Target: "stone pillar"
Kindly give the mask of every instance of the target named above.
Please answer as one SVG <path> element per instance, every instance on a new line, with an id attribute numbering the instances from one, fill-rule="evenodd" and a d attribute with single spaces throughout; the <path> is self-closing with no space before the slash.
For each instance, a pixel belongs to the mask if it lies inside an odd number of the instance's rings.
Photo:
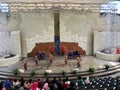
<path id="1" fill-rule="evenodd" d="M 59 11 L 55 11 L 54 14 L 54 33 L 55 31 L 54 36 L 54 42 L 55 50 L 55 54 L 59 55 L 60 53 L 60 15 Z"/>

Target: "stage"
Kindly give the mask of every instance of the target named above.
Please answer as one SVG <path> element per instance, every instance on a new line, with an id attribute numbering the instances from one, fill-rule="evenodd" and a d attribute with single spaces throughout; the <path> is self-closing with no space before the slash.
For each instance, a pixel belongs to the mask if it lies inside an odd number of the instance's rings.
<path id="1" fill-rule="evenodd" d="M 37 71 L 35 72 L 39 74 L 44 73 L 45 70 L 49 70 L 53 71 L 50 73 L 61 73 L 63 69 L 64 70 L 67 72 L 71 72 L 75 69 L 77 69 L 79 71 L 89 71 L 87 70 L 91 67 L 93 67 L 97 70 L 101 68 L 104 68 L 104 65 L 107 64 L 111 66 L 114 66 L 119 64 L 119 62 L 107 61 L 100 59 L 99 59 L 94 56 L 81 56 L 82 60 L 81 62 L 81 66 L 79 69 L 77 66 L 76 60 L 74 59 L 70 59 L 69 58 L 68 63 L 66 66 L 64 63 L 64 57 L 62 56 L 55 56 L 53 60 L 53 62 L 54 63 L 50 64 L 49 60 L 40 60 L 38 65 L 35 64 L 34 58 L 30 57 L 26 58 L 28 59 L 28 70 L 26 71 L 24 71 L 24 65 L 23 66 L 24 61 L 23 59 L 19 61 L 14 64 L 6 66 L 2 66 L 0 67 L 0 71 L 8 72 L 12 72 L 13 69 L 17 68 L 22 71 L 24 72 L 21 73 L 29 73 L 33 70 Z"/>

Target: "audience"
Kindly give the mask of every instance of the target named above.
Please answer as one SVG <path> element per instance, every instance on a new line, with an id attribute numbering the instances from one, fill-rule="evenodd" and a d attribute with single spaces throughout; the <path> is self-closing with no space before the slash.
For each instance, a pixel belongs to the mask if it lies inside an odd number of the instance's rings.
<path id="1" fill-rule="evenodd" d="M 37 82 L 33 82 L 30 90 L 40 90 L 38 87 L 38 82 L 36 81 Z"/>
<path id="2" fill-rule="evenodd" d="M 7 90 L 11 90 L 12 89 L 12 85 L 10 81 L 8 80 L 10 79 L 6 80 L 5 79 L 4 85 L 6 89 Z"/>
<path id="3" fill-rule="evenodd" d="M 50 90 L 49 85 L 48 87 L 48 83 L 45 83 L 43 87 L 43 90 Z"/>
<path id="4" fill-rule="evenodd" d="M 38 86 L 40 89 L 41 90 L 42 90 L 44 83 L 45 82 L 41 79 L 38 79 Z"/>
<path id="5" fill-rule="evenodd" d="M 4 81 L 0 82 L 0 90 L 6 90 L 6 88 L 4 86 L 4 82 L 2 82 Z"/>
<path id="6" fill-rule="evenodd" d="M 25 89 L 27 90 L 31 89 L 32 85 L 32 79 L 29 79 L 28 82 L 25 83 L 24 86 L 25 84 Z"/>
<path id="7" fill-rule="evenodd" d="M 120 76 L 112 78 L 112 77 L 95 78 L 89 79 L 88 75 L 84 81 L 83 82 L 83 77 L 82 79 L 80 75 L 77 80 L 69 80 L 67 76 L 65 80 L 64 77 L 62 80 L 60 77 L 58 81 L 56 78 L 54 78 L 50 80 L 48 78 L 44 81 L 41 79 L 36 80 L 38 81 L 32 81 L 34 80 L 30 79 L 27 81 L 25 81 L 22 77 L 22 81 L 21 79 L 17 80 L 19 79 L 14 79 L 12 82 L 12 80 L 10 81 L 9 79 L 4 81 L 1 81 L 0 84 L 0 90 L 120 90 Z"/>
<path id="8" fill-rule="evenodd" d="M 81 77 L 80 75 L 76 81 L 77 85 L 79 86 L 84 84 L 84 82 L 82 78 Z"/>
<path id="9" fill-rule="evenodd" d="M 90 84 L 90 81 L 88 76 L 87 76 L 84 82 L 86 83 L 84 84 Z"/>
<path id="10" fill-rule="evenodd" d="M 66 90 L 67 89 L 69 85 L 66 83 L 65 84 L 66 80 L 64 79 L 63 78 L 62 86 L 64 90 Z"/>

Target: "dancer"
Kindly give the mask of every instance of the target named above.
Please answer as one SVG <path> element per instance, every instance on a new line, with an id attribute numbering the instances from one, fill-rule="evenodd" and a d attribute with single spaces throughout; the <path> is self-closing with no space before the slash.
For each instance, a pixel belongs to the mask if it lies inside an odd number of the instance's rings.
<path id="1" fill-rule="evenodd" d="M 27 59 L 24 59 L 24 70 L 27 71 L 28 61 Z"/>
<path id="2" fill-rule="evenodd" d="M 65 64 L 66 65 L 67 65 L 68 59 L 68 57 L 66 55 L 64 60 Z"/>
<path id="3" fill-rule="evenodd" d="M 53 61 L 53 55 L 51 54 L 50 53 L 49 58 L 50 63 L 54 62 Z"/>
<path id="4" fill-rule="evenodd" d="M 35 54 L 35 62 L 37 66 L 38 64 L 39 60 L 37 56 Z"/>
<path id="5" fill-rule="evenodd" d="M 81 61 L 80 57 L 75 58 L 77 59 L 77 66 L 80 67 L 81 67 L 80 62 Z"/>

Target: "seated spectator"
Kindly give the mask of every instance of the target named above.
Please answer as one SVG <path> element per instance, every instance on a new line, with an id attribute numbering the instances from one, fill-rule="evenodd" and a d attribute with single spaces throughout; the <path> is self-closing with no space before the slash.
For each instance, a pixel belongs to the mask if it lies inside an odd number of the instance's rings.
<path id="1" fill-rule="evenodd" d="M 20 83 L 20 86 L 18 90 L 28 90 L 30 89 L 25 89 L 24 87 L 24 83 Z"/>
<path id="2" fill-rule="evenodd" d="M 29 79 L 28 82 L 25 83 L 25 88 L 26 90 L 30 90 L 32 86 L 32 79 Z"/>
<path id="3" fill-rule="evenodd" d="M 0 90 L 6 90 L 5 86 L 4 88 L 4 83 L 2 82 L 0 82 Z"/>
<path id="4" fill-rule="evenodd" d="M 79 76 L 76 82 L 78 85 L 79 86 L 80 85 L 84 85 L 84 82 L 82 78 L 80 77 L 82 76 Z"/>
<path id="5" fill-rule="evenodd" d="M 14 90 L 18 90 L 19 86 L 20 88 L 20 84 L 19 80 L 15 79 L 14 78 L 13 85 Z"/>
<path id="6" fill-rule="evenodd" d="M 44 83 L 42 79 L 38 79 L 38 86 L 40 89 L 41 90 L 42 90 Z"/>
<path id="7" fill-rule="evenodd" d="M 22 77 L 18 80 L 22 83 L 25 83 L 25 81 L 23 77 Z"/>
<path id="8" fill-rule="evenodd" d="M 55 76 L 52 81 L 54 81 L 52 82 L 58 84 L 58 79 L 57 81 Z"/>
<path id="9" fill-rule="evenodd" d="M 11 87 L 12 85 L 9 80 L 6 80 L 4 83 L 4 85 L 6 89 L 7 90 L 11 90 L 12 88 Z"/>
<path id="10" fill-rule="evenodd" d="M 75 90 L 77 89 L 73 86 L 75 86 L 74 83 L 75 82 L 71 82 L 68 89 L 66 90 Z"/>
<path id="11" fill-rule="evenodd" d="M 65 83 L 69 85 L 70 85 L 70 80 L 69 82 L 68 77 L 66 77 L 66 79 Z"/>
<path id="12" fill-rule="evenodd" d="M 45 83 L 43 87 L 43 90 L 50 90 L 49 85 L 48 87 L 48 83 Z"/>
<path id="13" fill-rule="evenodd" d="M 84 84 L 90 84 L 90 81 L 88 76 L 87 76 L 84 82 L 86 83 Z"/>
<path id="14" fill-rule="evenodd" d="M 40 90 L 38 87 L 38 82 L 33 82 L 30 90 Z"/>
<path id="15" fill-rule="evenodd" d="M 52 80 L 50 80 L 48 84 L 50 89 L 50 90 L 54 90 L 54 84 Z"/>
<path id="16" fill-rule="evenodd" d="M 49 78 L 46 78 L 45 83 L 48 83 L 50 81 Z"/>
<path id="17" fill-rule="evenodd" d="M 62 80 L 63 79 L 59 78 L 57 86 L 58 88 L 58 90 L 64 90 L 62 86 Z"/>
<path id="18" fill-rule="evenodd" d="M 62 85 L 63 89 L 67 89 L 69 85 L 66 83 L 65 84 L 66 80 L 64 78 L 63 81 Z"/>

